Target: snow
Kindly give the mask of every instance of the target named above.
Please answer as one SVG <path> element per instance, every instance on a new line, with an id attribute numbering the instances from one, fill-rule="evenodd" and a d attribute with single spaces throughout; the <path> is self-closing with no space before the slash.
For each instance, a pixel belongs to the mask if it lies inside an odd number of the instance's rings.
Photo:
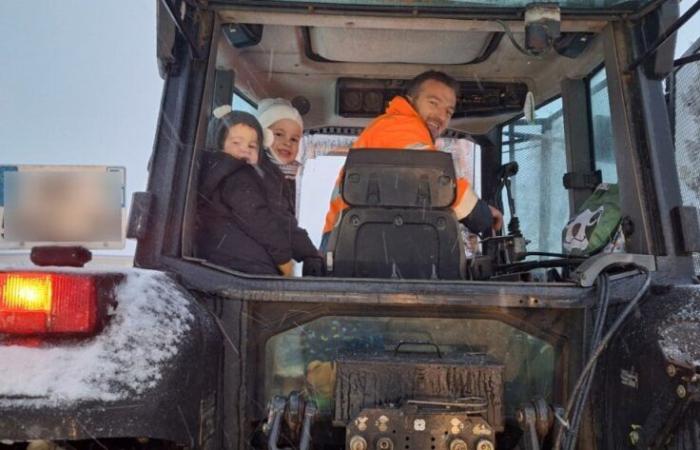
<path id="1" fill-rule="evenodd" d="M 700 348 L 697 346 L 700 341 L 700 308 L 697 307 L 697 301 L 700 300 L 700 295 L 695 288 L 691 292 L 694 302 L 688 304 L 674 313 L 665 324 L 660 327 L 658 332 L 661 338 L 659 342 L 662 350 L 666 357 L 671 359 L 675 362 L 693 368 L 700 367 Z"/>
<path id="2" fill-rule="evenodd" d="M 181 289 L 167 276 L 160 272 L 137 269 L 124 270 L 125 279 L 115 290 L 118 305 L 104 330 L 89 340 L 57 343 L 52 346 L 33 348 L 18 345 L 0 346 L 0 407 L 6 405 L 36 407 L 94 400 L 113 401 L 141 394 L 156 385 L 161 376 L 160 369 L 174 357 L 179 344 L 191 330 L 194 317 L 189 308 L 189 302 Z"/>

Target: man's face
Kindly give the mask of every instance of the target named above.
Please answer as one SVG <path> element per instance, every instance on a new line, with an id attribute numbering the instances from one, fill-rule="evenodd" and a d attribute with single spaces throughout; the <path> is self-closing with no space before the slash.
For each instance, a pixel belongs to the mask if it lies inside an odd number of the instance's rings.
<path id="1" fill-rule="evenodd" d="M 429 79 L 423 82 L 418 89 L 418 94 L 413 98 L 409 97 L 415 109 L 428 126 L 433 139 L 437 139 L 440 135 L 447 127 L 452 116 L 455 110 L 456 102 L 456 95 L 452 88 L 436 80 Z"/>

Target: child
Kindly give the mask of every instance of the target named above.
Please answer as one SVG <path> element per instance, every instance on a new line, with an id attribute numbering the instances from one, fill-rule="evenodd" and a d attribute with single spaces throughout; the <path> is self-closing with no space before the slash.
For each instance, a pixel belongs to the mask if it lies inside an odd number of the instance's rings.
<path id="1" fill-rule="evenodd" d="M 220 117 L 216 135 L 217 152 L 204 152 L 200 179 L 197 230 L 197 254 L 209 261 L 246 273 L 291 276 L 292 260 L 304 261 L 304 275 L 321 275 L 321 258 L 305 231 L 299 227 L 295 218 L 289 211 L 290 205 L 283 188 L 283 176 L 260 149 L 263 138 L 263 131 L 255 117 L 245 112 L 216 109 Z"/>
<path id="2" fill-rule="evenodd" d="M 286 100 L 281 98 L 260 100 L 258 107 L 258 119 L 266 135 L 264 145 L 272 161 L 283 172 L 292 203 L 292 211 L 296 214 L 296 179 L 302 164 L 297 159 L 299 151 L 299 146 L 303 133 L 303 123 L 300 113 Z"/>

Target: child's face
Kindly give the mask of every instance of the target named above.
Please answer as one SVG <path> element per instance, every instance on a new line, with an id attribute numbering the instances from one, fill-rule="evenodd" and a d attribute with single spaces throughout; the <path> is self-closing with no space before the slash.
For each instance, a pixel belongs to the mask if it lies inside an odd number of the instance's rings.
<path id="1" fill-rule="evenodd" d="M 279 161 L 283 164 L 287 164 L 291 163 L 296 159 L 299 149 L 299 145 L 302 133 L 302 130 L 298 123 L 289 119 L 282 119 L 273 123 L 269 128 L 274 133 L 274 141 L 271 146 L 271 150 Z"/>
<path id="2" fill-rule="evenodd" d="M 250 164 L 257 164 L 258 160 L 259 150 L 258 135 L 254 129 L 244 124 L 236 124 L 228 130 L 227 136 L 224 142 L 224 147 L 223 151 L 235 158 L 243 160 Z"/>

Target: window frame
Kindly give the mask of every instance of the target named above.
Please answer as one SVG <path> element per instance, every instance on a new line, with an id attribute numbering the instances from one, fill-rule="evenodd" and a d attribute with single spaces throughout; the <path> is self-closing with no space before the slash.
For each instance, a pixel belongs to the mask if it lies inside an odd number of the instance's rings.
<path id="1" fill-rule="evenodd" d="M 592 97 L 595 93 L 591 92 L 591 83 L 594 77 L 600 73 L 605 73 L 605 88 L 608 89 L 608 105 L 611 115 L 611 123 L 612 151 L 615 158 L 615 166 L 616 176 L 619 172 L 617 164 L 617 151 L 615 147 L 614 130 L 612 126 L 612 108 L 610 94 L 608 87 L 608 81 L 605 64 L 603 61 L 583 79 L 586 88 L 587 110 L 587 116 L 589 132 L 590 156 L 591 166 L 590 170 L 594 171 L 598 170 L 597 165 L 595 142 L 595 134 L 593 116 Z M 601 181 L 605 181 L 601 176 Z"/>

